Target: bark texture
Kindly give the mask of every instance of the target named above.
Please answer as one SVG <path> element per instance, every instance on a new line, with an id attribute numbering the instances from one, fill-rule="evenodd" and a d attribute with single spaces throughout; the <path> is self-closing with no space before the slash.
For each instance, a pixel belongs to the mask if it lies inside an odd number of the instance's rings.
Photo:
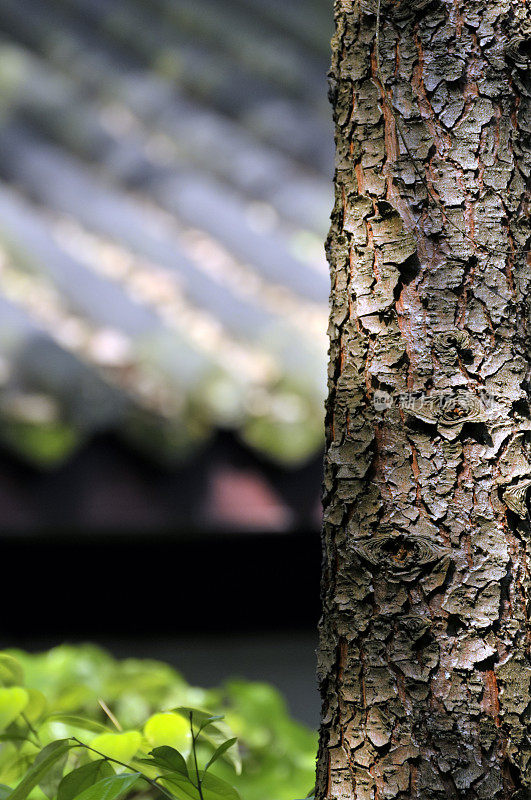
<path id="1" fill-rule="evenodd" d="M 330 360 L 324 500 L 323 611 L 319 664 L 323 709 L 316 800 L 450 799 L 522 799 L 531 797 L 530 655 L 528 613 L 530 524 L 526 497 L 531 486 L 528 300 L 530 290 L 528 193 L 531 162 L 531 11 L 521 0 L 405 0 L 382 3 L 377 49 L 376 0 L 335 0 L 336 29 L 330 85 L 336 125 L 336 198 L 328 247 L 331 276 Z"/>

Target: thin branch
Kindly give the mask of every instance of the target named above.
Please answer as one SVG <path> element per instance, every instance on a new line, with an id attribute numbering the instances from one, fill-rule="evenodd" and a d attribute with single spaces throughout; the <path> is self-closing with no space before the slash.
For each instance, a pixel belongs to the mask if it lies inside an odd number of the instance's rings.
<path id="1" fill-rule="evenodd" d="M 22 717 L 30 732 L 35 736 L 36 742 L 38 747 L 41 747 L 42 745 L 37 731 L 24 712 L 21 712 L 21 717 Z"/>
<path id="2" fill-rule="evenodd" d="M 154 788 L 162 792 L 170 800 L 175 800 L 175 797 L 170 793 L 161 785 L 130 765 L 115 758 L 109 756 L 88 745 L 75 737 L 71 738 L 80 746 L 98 755 L 102 758 L 108 761 L 119 765 L 133 772 L 138 772 L 141 778 L 151 785 Z"/>
<path id="3" fill-rule="evenodd" d="M 199 735 L 200 734 L 194 735 L 193 724 L 193 713 L 191 710 L 189 715 L 190 719 L 190 725 L 192 737 L 192 746 L 195 768 L 196 775 L 197 781 L 197 787 L 200 799 L 200 800 L 204 800 L 202 790 L 202 780 L 199 775 L 198 763 L 197 759 L 196 746 L 196 740 Z"/>
<path id="4" fill-rule="evenodd" d="M 119 731 L 122 731 L 123 729 L 116 717 L 102 698 L 98 698 L 98 702 L 100 706 L 106 715 Z"/>

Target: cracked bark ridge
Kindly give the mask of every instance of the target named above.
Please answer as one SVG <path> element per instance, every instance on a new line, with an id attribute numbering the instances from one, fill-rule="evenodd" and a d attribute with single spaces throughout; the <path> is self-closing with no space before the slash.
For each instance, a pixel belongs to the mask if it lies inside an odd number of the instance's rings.
<path id="1" fill-rule="evenodd" d="M 531 796 L 530 654 L 528 613 L 529 567 L 526 554 L 531 528 L 524 501 L 531 482 L 531 421 L 529 409 L 529 328 L 530 266 L 529 185 L 531 177 L 531 25 L 529 5 L 518 0 L 429 0 L 382 0 L 378 70 L 376 54 L 376 0 L 336 0 L 330 91 L 336 128 L 335 202 L 327 248 L 331 275 L 330 350 L 324 499 L 322 617 L 320 628 L 319 677 L 323 703 L 316 800 L 522 800 Z M 452 396 L 454 407 L 424 406 L 416 416 L 400 397 Z"/>
<path id="2" fill-rule="evenodd" d="M 519 483 L 506 489 L 503 495 L 503 498 L 507 506 L 522 519 L 525 519 L 527 515 L 526 497 L 528 491 L 531 486 L 531 480 L 527 480 Z"/>

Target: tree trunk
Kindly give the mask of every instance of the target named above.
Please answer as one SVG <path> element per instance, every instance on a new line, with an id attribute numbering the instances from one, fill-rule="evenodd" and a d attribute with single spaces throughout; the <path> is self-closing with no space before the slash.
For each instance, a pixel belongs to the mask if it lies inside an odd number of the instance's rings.
<path id="1" fill-rule="evenodd" d="M 529 6 L 517 0 L 400 0 L 377 7 L 377 0 L 336 0 L 336 30 L 330 86 L 336 125 L 336 199 L 328 245 L 332 282 L 330 329 L 331 338 L 324 503 L 323 610 L 319 664 L 323 709 L 316 799 L 354 800 L 480 798 L 531 798 L 530 654 L 527 609 L 529 570 L 526 551 L 531 532 L 526 495 L 531 483 L 531 424 L 529 402 L 528 296 L 530 291 L 528 193 L 531 158 L 531 24 Z"/>

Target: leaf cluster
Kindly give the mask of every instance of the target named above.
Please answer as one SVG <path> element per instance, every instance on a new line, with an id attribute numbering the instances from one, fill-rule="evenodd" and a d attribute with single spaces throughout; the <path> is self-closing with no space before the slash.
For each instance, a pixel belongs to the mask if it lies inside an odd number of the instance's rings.
<path id="1" fill-rule="evenodd" d="M 51 711 L 46 697 L 40 690 L 25 687 L 22 665 L 14 656 L 0 652 L 0 747 L 11 756 L 4 764 L 3 777 L 9 782 L 0 784 L 0 800 L 21 800 L 45 798 L 49 800 L 120 800 L 127 795 L 144 793 L 147 786 L 150 794 L 169 800 L 240 800 L 240 795 L 231 783 L 210 770 L 222 758 L 238 773 L 241 765 L 237 742 L 222 716 L 189 706 L 181 706 L 151 715 L 138 729 L 124 730 L 103 699 L 100 704 L 107 715 L 107 724 L 75 714 Z"/>
<path id="2" fill-rule="evenodd" d="M 113 777 L 105 772 L 97 773 L 92 765 L 102 760 L 117 775 L 126 770 L 108 758 L 124 762 L 153 781 L 158 777 L 152 765 L 141 760 L 153 758 L 154 749 L 170 747 L 182 756 L 196 789 L 187 785 L 178 769 L 171 786 L 162 779 L 153 784 L 139 778 L 127 792 L 144 800 L 153 800 L 168 792 L 177 799 L 199 800 L 192 748 L 192 735 L 186 709 L 194 711 L 194 734 L 207 718 L 210 722 L 194 740 L 200 774 L 208 766 L 202 788 L 204 800 L 222 792 L 221 781 L 247 800 L 289 800 L 303 796 L 314 781 L 315 769 L 316 734 L 291 718 L 278 691 L 268 684 L 238 680 L 230 681 L 222 687 L 208 690 L 190 685 L 169 665 L 157 661 L 133 659 L 117 660 L 101 649 L 92 645 L 73 646 L 63 645 L 38 655 L 13 650 L 0 655 L 0 783 L 14 789 L 34 762 L 38 748 L 34 735 L 23 721 L 20 704 L 29 700 L 22 710 L 40 738 L 41 749 L 51 742 L 73 737 L 101 752 L 103 757 L 77 746 L 69 751 L 64 763 L 59 760 L 49 774 L 49 793 L 44 792 L 39 783 L 31 790 L 30 800 L 73 800 L 73 795 L 57 795 L 57 774 L 65 778 L 77 769 L 85 768 L 80 777 L 93 782 Z M 13 717 L 5 716 L 9 710 L 7 700 L 2 707 L 2 688 L 18 689 L 11 697 Z M 5 800 L 6 789 L 1 789 L 0 800 Z M 237 737 L 239 744 L 226 744 Z M 227 800 L 235 795 L 221 794 Z"/>

